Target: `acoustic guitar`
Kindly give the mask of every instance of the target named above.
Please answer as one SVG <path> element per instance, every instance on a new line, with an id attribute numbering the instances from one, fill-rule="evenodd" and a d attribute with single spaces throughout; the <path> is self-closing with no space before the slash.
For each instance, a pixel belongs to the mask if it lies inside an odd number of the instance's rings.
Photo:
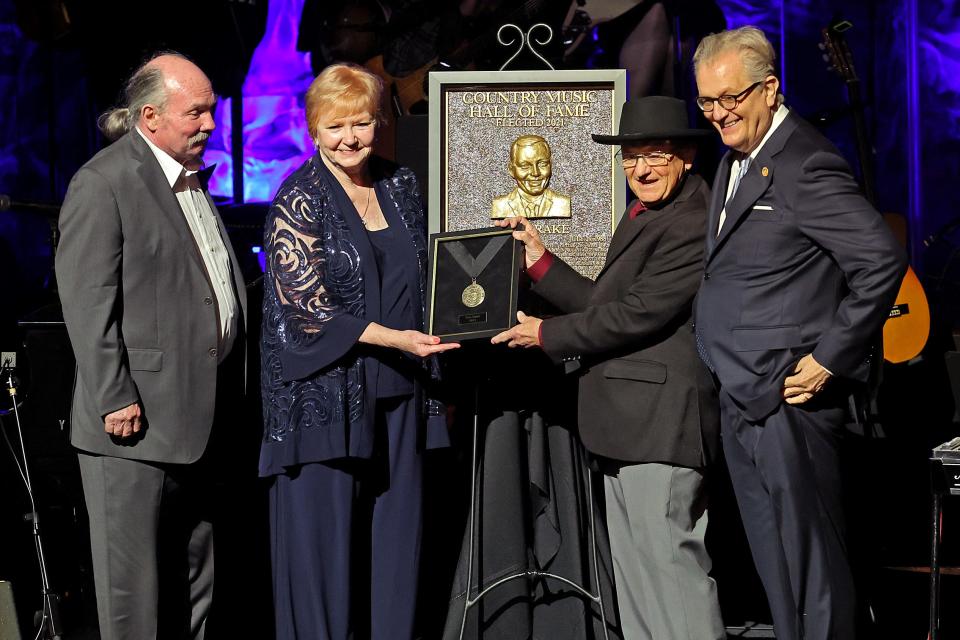
<path id="1" fill-rule="evenodd" d="M 894 304 L 883 327 L 883 359 L 892 363 L 902 363 L 917 357 L 922 351 L 929 337 L 930 327 L 930 308 L 925 294 L 919 279 L 909 265 Z M 826 53 L 825 57 L 831 64 L 831 68 L 845 81 L 856 134 L 857 152 L 865 195 L 876 206 L 875 185 L 869 142 L 860 92 L 860 82 L 856 73 L 851 52 L 843 34 L 853 26 L 849 21 L 839 20 L 822 29 L 823 41 L 821 47 Z M 901 242 L 905 245 L 905 233 L 901 233 Z"/>

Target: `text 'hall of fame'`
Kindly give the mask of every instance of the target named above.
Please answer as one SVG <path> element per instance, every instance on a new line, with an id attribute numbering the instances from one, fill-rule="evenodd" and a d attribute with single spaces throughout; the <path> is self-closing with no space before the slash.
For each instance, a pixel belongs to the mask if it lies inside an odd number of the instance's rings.
<path id="1" fill-rule="evenodd" d="M 619 184 L 614 180 L 614 158 L 610 149 L 593 144 L 589 134 L 613 128 L 618 87 L 616 79 L 599 82 L 586 75 L 575 77 L 568 72 L 531 72 L 521 81 L 512 81 L 513 75 L 482 76 L 477 72 L 477 81 L 443 88 L 441 204 L 443 231 L 453 231 L 489 227 L 491 220 L 520 216 L 528 218 L 558 255 L 583 274 L 593 278 L 601 268 L 620 206 L 614 205 Z"/>

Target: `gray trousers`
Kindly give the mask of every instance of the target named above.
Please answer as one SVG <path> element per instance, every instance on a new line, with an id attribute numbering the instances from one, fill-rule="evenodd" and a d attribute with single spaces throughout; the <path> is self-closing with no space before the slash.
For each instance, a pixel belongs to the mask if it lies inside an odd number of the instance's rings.
<path id="1" fill-rule="evenodd" d="M 209 501 L 205 499 L 208 484 L 195 465 L 165 465 L 80 452 L 78 457 L 90 527 L 91 546 L 101 640 L 148 640 L 172 638 L 203 638 L 213 590 L 213 534 Z"/>
<path id="2" fill-rule="evenodd" d="M 725 638 L 725 629 L 721 618 L 714 580 L 707 575 L 712 563 L 703 544 L 707 521 L 703 471 L 654 463 L 646 463 L 622 467 L 617 475 L 605 475 L 605 499 L 619 610 L 624 640 L 711 640 Z"/>

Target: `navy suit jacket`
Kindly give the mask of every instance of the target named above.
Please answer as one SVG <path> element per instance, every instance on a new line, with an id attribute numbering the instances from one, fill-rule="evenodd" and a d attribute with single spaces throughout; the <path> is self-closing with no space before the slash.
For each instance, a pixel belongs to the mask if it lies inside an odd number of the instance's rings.
<path id="1" fill-rule="evenodd" d="M 906 257 L 879 215 L 862 194 L 848 166 L 834 146 L 813 127 L 791 112 L 758 152 L 726 209 L 726 219 L 720 234 L 716 235 L 733 159 L 732 151 L 723 158 L 714 184 L 707 235 L 705 270 L 695 309 L 696 328 L 724 394 L 733 399 L 748 420 L 759 421 L 776 410 L 782 399 L 782 383 L 800 358 L 808 353 L 836 376 L 862 381 L 867 379 L 869 345 L 887 316 L 906 268 Z"/>

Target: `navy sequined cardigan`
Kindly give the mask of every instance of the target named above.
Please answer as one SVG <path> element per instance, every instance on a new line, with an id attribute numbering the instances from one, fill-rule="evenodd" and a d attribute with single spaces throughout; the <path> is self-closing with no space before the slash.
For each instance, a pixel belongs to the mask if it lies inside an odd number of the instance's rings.
<path id="1" fill-rule="evenodd" d="M 280 474 L 300 464 L 349 457 L 369 458 L 373 445 L 373 416 L 380 361 L 366 354 L 357 341 L 369 322 L 380 322 L 380 280 L 374 253 L 361 221 L 339 183 L 316 153 L 282 183 L 266 217 L 264 246 L 268 263 L 265 271 L 261 354 L 264 431 L 260 461 L 261 476 Z M 420 296 L 413 304 L 418 327 L 422 326 L 427 260 L 425 217 L 414 172 L 373 156 L 370 161 L 377 197 L 389 226 L 407 229 L 411 243 L 403 243 L 408 291 Z M 436 377 L 436 361 L 432 359 L 423 361 L 424 374 L 415 383 L 415 398 L 420 403 L 426 447 L 446 445 L 444 410 L 426 389 Z"/>

